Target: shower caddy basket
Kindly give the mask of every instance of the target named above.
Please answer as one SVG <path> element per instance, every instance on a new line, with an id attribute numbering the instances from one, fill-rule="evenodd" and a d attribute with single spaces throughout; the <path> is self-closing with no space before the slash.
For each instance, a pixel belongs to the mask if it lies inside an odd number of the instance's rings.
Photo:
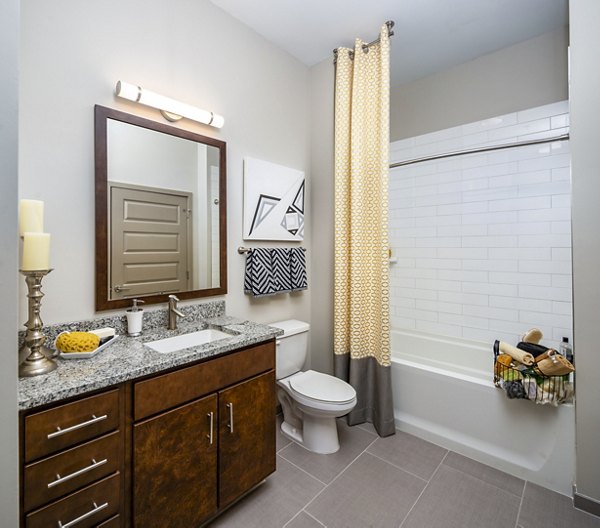
<path id="1" fill-rule="evenodd" d="M 574 373 L 557 376 L 550 376 L 543 374 L 536 366 L 530 367 L 514 361 L 509 365 L 497 361 L 500 353 L 497 347 L 494 347 L 494 385 L 506 392 L 508 399 L 526 399 L 539 404 L 549 404 L 555 406 L 566 403 L 574 403 Z"/>

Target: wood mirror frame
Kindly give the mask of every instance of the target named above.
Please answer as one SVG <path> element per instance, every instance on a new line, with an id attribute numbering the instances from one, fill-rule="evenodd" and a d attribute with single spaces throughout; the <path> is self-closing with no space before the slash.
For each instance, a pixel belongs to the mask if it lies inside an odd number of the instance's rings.
<path id="1" fill-rule="evenodd" d="M 96 105 L 95 110 L 95 212 L 96 300 L 96 311 L 124 308 L 131 306 L 132 298 L 111 300 L 109 296 L 109 287 L 108 282 L 109 270 L 108 231 L 109 227 L 108 210 L 108 150 L 107 121 L 110 119 L 159 132 L 165 134 L 219 148 L 219 286 L 206 289 L 173 292 L 182 300 L 227 294 L 227 238 L 226 219 L 227 215 L 226 204 L 226 143 L 222 141 L 116 110 Z M 140 296 L 146 304 L 167 302 L 169 293 Z"/>

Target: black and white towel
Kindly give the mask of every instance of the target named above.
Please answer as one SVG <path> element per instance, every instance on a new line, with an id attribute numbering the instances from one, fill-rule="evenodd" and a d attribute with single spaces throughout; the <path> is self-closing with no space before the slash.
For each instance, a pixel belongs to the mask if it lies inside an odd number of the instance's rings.
<path id="1" fill-rule="evenodd" d="M 257 297 L 266 296 L 307 289 L 306 261 L 303 248 L 255 248 L 247 254 L 244 281 L 244 292 Z"/>
<path id="2" fill-rule="evenodd" d="M 306 257 L 304 248 L 290 248 L 290 264 L 291 286 L 291 291 L 298 291 L 307 289 Z"/>

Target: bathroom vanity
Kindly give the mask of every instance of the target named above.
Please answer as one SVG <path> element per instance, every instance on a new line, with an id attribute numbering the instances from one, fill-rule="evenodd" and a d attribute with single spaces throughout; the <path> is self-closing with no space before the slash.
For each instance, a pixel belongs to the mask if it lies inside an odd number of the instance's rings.
<path id="1" fill-rule="evenodd" d="M 58 369 L 44 377 L 20 379 L 21 526 L 27 528 L 49 527 L 138 527 L 201 526 L 261 482 L 275 470 L 275 337 L 281 331 L 265 326 L 220 316 L 216 321 L 224 324 L 201 323 L 228 333 L 232 337 L 162 355 L 143 344 L 157 337 L 157 333 L 137 338 L 123 338 L 91 360 L 60 361 Z M 163 332 L 157 338 L 190 332 L 191 328 L 183 328 L 176 332 Z"/>

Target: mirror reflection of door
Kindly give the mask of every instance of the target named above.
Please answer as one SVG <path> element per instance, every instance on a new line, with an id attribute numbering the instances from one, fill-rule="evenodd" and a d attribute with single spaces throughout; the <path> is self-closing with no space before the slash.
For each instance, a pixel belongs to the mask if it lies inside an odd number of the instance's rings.
<path id="1" fill-rule="evenodd" d="M 108 253 L 107 287 L 109 300 L 210 289 L 220 285 L 220 239 L 219 235 L 220 207 L 219 202 L 220 152 L 217 147 L 193 141 L 111 119 L 107 119 Z"/>
<path id="2" fill-rule="evenodd" d="M 110 249 L 111 274 L 109 278 L 111 300 L 163 293 L 173 293 L 192 289 L 191 271 L 192 267 L 192 252 L 191 207 L 192 197 L 191 193 L 111 182 L 109 186 L 110 206 Z"/>

